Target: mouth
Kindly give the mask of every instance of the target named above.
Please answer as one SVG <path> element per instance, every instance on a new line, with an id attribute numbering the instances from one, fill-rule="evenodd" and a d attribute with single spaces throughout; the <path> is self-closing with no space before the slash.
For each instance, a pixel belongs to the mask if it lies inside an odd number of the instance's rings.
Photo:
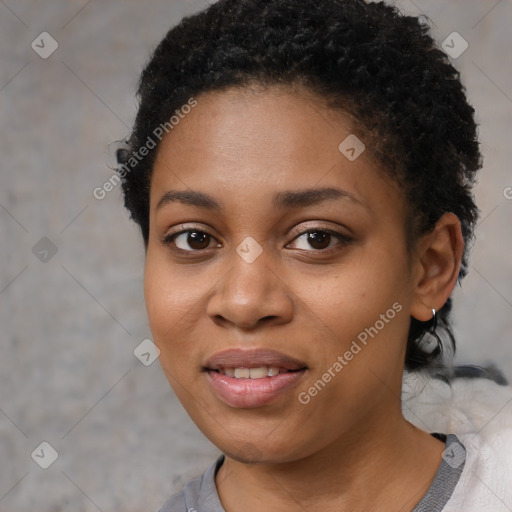
<path id="1" fill-rule="evenodd" d="M 274 377 L 278 375 L 286 373 L 299 372 L 307 368 L 289 369 L 283 367 L 271 366 L 260 366 L 258 367 L 221 368 L 215 369 L 206 368 L 207 371 L 211 371 L 230 377 L 238 379 L 261 379 L 267 377 Z"/>
<path id="2" fill-rule="evenodd" d="M 230 349 L 217 353 L 207 360 L 202 370 L 219 372 L 235 378 L 258 378 L 271 377 L 283 373 L 305 369 L 308 366 L 303 362 L 291 356 L 274 350 L 266 349 Z"/>
<path id="3" fill-rule="evenodd" d="M 225 404 L 234 408 L 252 408 L 261 407 L 275 401 L 284 395 L 297 385 L 309 368 L 305 363 L 285 354 L 273 350 L 253 349 L 249 350 L 232 349 L 216 354 L 206 362 L 202 370 L 207 374 L 210 387 L 216 396 Z"/>

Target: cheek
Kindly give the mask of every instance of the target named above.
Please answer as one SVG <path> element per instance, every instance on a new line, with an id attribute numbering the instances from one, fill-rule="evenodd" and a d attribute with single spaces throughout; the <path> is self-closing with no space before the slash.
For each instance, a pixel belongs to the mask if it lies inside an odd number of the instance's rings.
<path id="1" fill-rule="evenodd" d="M 197 358 L 193 346 L 182 334 L 191 330 L 194 316 L 197 320 L 197 300 L 192 291 L 195 287 L 183 286 L 170 270 L 169 265 L 152 255 L 148 251 L 144 275 L 144 294 L 148 319 L 154 342 L 160 351 L 159 361 L 162 369 L 168 381 L 181 403 L 188 409 L 192 400 L 189 390 L 197 374 Z"/>
<path id="2" fill-rule="evenodd" d="M 376 257 L 369 251 L 357 261 L 345 266 L 340 266 L 336 271 L 317 279 L 297 281 L 302 302 L 308 306 L 305 310 L 307 316 L 317 320 L 342 340 L 354 339 L 367 328 L 374 326 L 377 321 L 377 330 L 391 332 L 395 335 L 403 330 L 403 322 L 397 321 L 399 309 L 403 309 L 409 292 L 405 274 L 405 268 L 398 256 L 382 255 Z"/>
<path id="3" fill-rule="evenodd" d="M 164 370 L 173 370 L 173 365 L 187 356 L 184 352 L 190 348 L 184 344 L 182 333 L 189 332 L 200 313 L 200 299 L 197 295 L 197 288 L 186 282 L 175 273 L 163 257 L 153 254 L 148 250 L 144 275 L 144 295 L 148 319 L 154 342 L 160 350 L 160 360 Z"/>
<path id="4" fill-rule="evenodd" d="M 405 345 L 409 324 L 408 306 L 409 294 L 404 254 L 390 251 L 367 251 L 358 261 L 337 270 L 336 274 L 312 286 L 304 283 L 301 294 L 307 304 L 306 315 L 317 320 L 318 326 L 324 334 L 315 344 L 315 357 L 314 380 L 318 379 L 331 368 L 335 375 L 326 386 L 331 390 L 322 392 L 326 407 L 334 407 L 342 396 L 345 404 L 354 404 L 375 392 L 374 385 L 383 388 L 382 382 L 390 383 L 399 372 L 405 353 Z M 338 365 L 333 369 L 338 360 Z"/>
<path id="5" fill-rule="evenodd" d="M 183 330 L 183 324 L 190 320 L 199 304 L 201 291 L 194 284 L 194 279 L 185 272 L 175 270 L 161 250 L 155 249 L 148 249 L 146 260 L 144 276 L 144 292 L 146 307 L 150 324 L 155 334 L 161 335 L 166 332 L 170 334 L 176 329 Z"/>

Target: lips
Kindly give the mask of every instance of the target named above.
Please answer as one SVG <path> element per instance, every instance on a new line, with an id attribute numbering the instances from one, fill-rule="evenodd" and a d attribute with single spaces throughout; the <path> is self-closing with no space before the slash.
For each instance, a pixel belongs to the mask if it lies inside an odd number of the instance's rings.
<path id="1" fill-rule="evenodd" d="M 305 363 L 285 354 L 273 350 L 259 349 L 231 349 L 218 353 L 208 359 L 203 368 L 207 375 L 209 385 L 217 397 L 228 406 L 236 408 L 255 408 L 269 404 L 285 394 L 297 385 L 307 371 L 307 367 Z"/>

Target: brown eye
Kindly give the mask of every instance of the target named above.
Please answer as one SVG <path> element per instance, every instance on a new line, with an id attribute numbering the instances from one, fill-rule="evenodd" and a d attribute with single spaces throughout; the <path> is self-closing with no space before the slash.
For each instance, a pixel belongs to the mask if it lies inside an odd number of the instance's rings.
<path id="1" fill-rule="evenodd" d="M 169 236 L 164 239 L 164 244 L 169 245 L 173 245 L 181 251 L 190 252 L 198 251 L 207 249 L 212 238 L 210 234 L 197 230 L 186 230 Z M 187 245 L 192 249 L 187 249 Z"/>
<path id="2" fill-rule="evenodd" d="M 318 249 L 324 249 L 328 247 L 332 236 L 330 233 L 315 231 L 317 232 L 311 232 L 307 233 L 307 242 L 312 245 L 313 248 Z"/>
<path id="3" fill-rule="evenodd" d="M 297 237 L 293 240 L 298 240 L 302 239 L 305 240 L 304 247 L 299 247 L 299 249 L 305 250 L 311 252 L 309 248 L 313 248 L 317 251 L 327 251 L 332 248 L 336 248 L 336 246 L 345 246 L 353 240 L 343 234 L 332 230 L 322 229 L 310 229 Z M 334 246 L 328 247 L 333 238 L 338 239 L 340 242 Z"/>

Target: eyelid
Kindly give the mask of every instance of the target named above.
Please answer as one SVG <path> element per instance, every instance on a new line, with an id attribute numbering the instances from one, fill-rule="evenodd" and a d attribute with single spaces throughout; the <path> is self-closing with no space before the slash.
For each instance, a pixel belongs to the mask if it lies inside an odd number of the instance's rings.
<path id="1" fill-rule="evenodd" d="M 161 238 L 162 241 L 169 238 L 169 237 L 181 234 L 185 232 L 192 231 L 196 231 L 204 233 L 215 238 L 208 230 L 210 228 L 205 228 L 204 225 L 197 225 L 185 223 L 182 223 L 174 227 L 177 228 L 165 233 Z"/>
<path id="2" fill-rule="evenodd" d="M 312 225 L 308 226 L 301 225 L 293 229 L 290 234 L 295 240 L 296 236 L 295 235 L 299 236 L 315 230 L 329 233 L 338 236 L 347 238 L 351 238 L 350 233 L 344 234 L 341 230 L 349 231 L 348 228 L 342 227 L 334 228 L 328 225 L 323 225 L 321 221 L 312 221 Z"/>

